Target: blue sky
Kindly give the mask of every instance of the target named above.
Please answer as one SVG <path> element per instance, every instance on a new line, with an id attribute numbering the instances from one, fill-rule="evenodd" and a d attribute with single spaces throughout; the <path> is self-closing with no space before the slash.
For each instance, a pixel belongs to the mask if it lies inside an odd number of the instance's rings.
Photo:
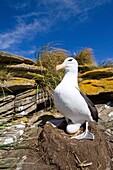
<path id="1" fill-rule="evenodd" d="M 113 0 L 1 0 L 0 7 L 0 50 L 28 57 L 32 59 L 36 58 L 34 55 L 36 47 L 40 47 L 50 42 L 58 42 L 59 44 L 58 48 L 62 48 L 68 51 L 70 54 L 77 53 L 81 50 L 87 47 L 94 49 L 94 55 L 97 62 L 99 62 L 108 58 L 113 59 Z"/>

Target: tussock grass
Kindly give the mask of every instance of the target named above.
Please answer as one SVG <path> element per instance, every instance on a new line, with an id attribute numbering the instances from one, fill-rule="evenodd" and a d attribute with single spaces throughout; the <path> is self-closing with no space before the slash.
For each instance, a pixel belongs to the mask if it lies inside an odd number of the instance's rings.
<path id="1" fill-rule="evenodd" d="M 64 74 L 64 71 L 61 71 L 57 72 L 56 70 L 56 66 L 57 64 L 61 64 L 63 62 L 67 55 L 67 51 L 66 51 L 62 49 L 51 47 L 49 43 L 48 45 L 44 46 L 39 52 L 38 50 L 37 57 L 37 65 L 42 66 L 46 68 L 46 72 L 41 74 L 45 77 L 43 77 L 42 81 L 38 81 L 37 79 L 37 85 L 42 88 L 44 88 L 51 93 L 53 93 L 53 91 L 57 85 L 58 85 L 62 78 Z"/>
<path id="2" fill-rule="evenodd" d="M 79 52 L 76 56 L 76 60 L 77 60 L 79 65 L 85 65 L 96 66 L 96 64 L 94 60 L 93 48 L 92 50 L 92 48 L 85 48 L 85 49 Z"/>

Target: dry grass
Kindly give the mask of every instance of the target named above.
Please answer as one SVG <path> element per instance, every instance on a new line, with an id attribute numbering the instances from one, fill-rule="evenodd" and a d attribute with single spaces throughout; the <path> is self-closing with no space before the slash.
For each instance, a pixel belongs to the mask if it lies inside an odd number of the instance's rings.
<path id="1" fill-rule="evenodd" d="M 52 49 L 46 46 L 47 47 L 38 52 L 37 59 L 37 65 L 45 67 L 48 70 L 44 73 L 41 74 L 44 76 L 44 77 L 42 81 L 38 81 L 37 79 L 37 85 L 42 88 L 44 88 L 50 92 L 51 93 L 53 93 L 54 88 L 58 85 L 62 78 L 64 74 L 64 72 L 62 71 L 57 72 L 56 70 L 56 66 L 57 64 L 61 64 L 64 60 L 66 58 L 66 54 L 67 55 L 65 50 L 57 49 Z"/>
<path id="2" fill-rule="evenodd" d="M 77 60 L 79 65 L 86 65 L 95 66 L 96 64 L 94 60 L 93 49 L 89 48 L 87 48 L 79 52 L 76 56 L 76 60 Z"/>

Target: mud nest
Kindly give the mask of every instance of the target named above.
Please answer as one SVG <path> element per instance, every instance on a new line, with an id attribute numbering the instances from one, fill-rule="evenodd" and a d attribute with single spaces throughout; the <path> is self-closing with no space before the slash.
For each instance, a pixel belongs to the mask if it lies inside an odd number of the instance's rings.
<path id="1" fill-rule="evenodd" d="M 112 150 L 110 145 L 109 144 L 107 136 L 104 133 L 97 125 L 93 124 L 90 125 L 91 130 L 94 135 L 95 135 L 95 139 L 93 141 L 89 140 L 80 140 L 72 139 L 63 131 L 57 128 L 52 127 L 50 124 L 46 124 L 42 130 L 42 131 L 39 136 L 38 141 L 38 147 L 40 156 L 45 164 L 49 166 L 49 169 L 62 170 L 74 170 L 79 169 L 84 170 L 82 169 L 99 170 L 103 170 L 107 168 L 112 169 L 112 163 L 111 158 Z"/>

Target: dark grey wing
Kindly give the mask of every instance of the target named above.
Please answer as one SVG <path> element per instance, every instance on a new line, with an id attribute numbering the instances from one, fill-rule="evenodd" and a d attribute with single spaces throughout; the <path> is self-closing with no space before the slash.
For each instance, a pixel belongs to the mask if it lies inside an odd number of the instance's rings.
<path id="1" fill-rule="evenodd" d="M 79 90 L 81 95 L 82 95 L 86 102 L 91 113 L 91 115 L 96 122 L 98 122 L 98 112 L 95 106 L 89 98 L 83 93 Z"/>

